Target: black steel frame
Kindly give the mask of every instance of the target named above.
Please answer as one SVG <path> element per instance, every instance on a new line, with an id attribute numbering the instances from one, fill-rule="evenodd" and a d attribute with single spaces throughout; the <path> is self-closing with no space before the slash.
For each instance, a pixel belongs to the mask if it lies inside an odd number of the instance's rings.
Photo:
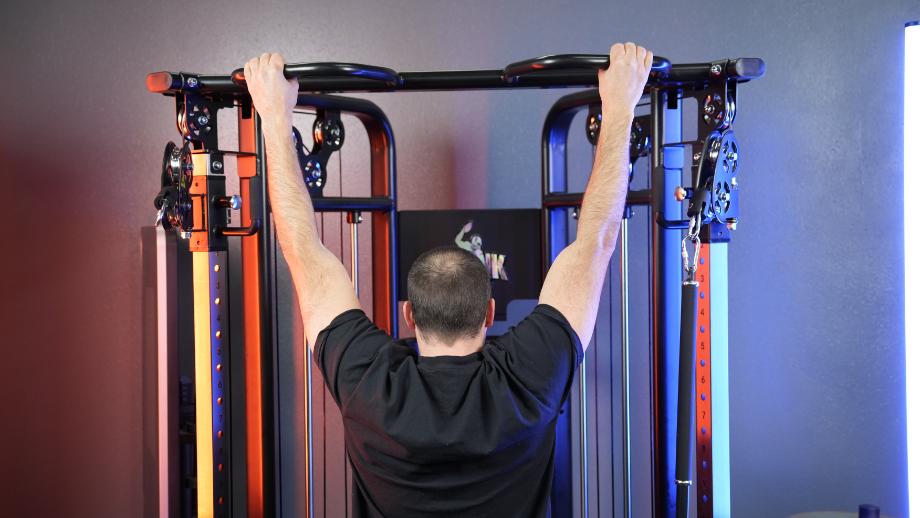
<path id="1" fill-rule="evenodd" d="M 598 85 L 596 70 L 607 65 L 607 55 L 563 55 L 544 57 L 512 64 L 501 70 L 398 72 L 368 65 L 340 63 L 292 64 L 285 67 L 286 77 L 298 80 L 302 92 L 324 93 L 452 90 L 474 90 L 542 88 L 590 87 Z M 664 58 L 657 58 L 648 85 L 664 89 L 676 89 L 701 86 L 713 80 L 726 79 L 742 82 L 760 77 L 764 72 L 764 62 L 757 58 L 743 58 L 691 64 L 672 64 Z M 172 95 L 191 89 L 201 94 L 223 98 L 248 97 L 241 68 L 228 75 L 203 75 L 167 72 L 156 72 L 148 75 L 147 87 L 150 92 Z"/>

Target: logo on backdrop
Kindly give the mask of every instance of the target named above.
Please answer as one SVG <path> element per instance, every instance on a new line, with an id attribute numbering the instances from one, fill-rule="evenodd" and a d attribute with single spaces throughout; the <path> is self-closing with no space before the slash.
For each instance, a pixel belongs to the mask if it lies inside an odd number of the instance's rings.
<path id="1" fill-rule="evenodd" d="M 472 253 L 478 257 L 486 267 L 489 272 L 491 279 L 508 281 L 508 275 L 504 265 L 506 255 L 483 251 L 483 241 L 481 236 L 475 233 L 471 234 L 473 226 L 473 221 L 469 220 L 461 229 L 455 238 L 455 244 L 459 247 Z M 469 233 L 469 239 L 465 241 L 464 237 Z"/>

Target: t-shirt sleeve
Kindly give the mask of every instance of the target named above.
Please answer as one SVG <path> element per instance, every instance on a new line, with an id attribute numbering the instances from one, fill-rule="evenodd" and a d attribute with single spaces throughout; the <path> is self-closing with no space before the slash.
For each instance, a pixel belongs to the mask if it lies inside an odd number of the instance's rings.
<path id="1" fill-rule="evenodd" d="M 489 353 L 502 371 L 507 375 L 511 383 L 520 387 L 543 404 L 558 410 L 568 396 L 576 370 L 583 359 L 584 354 L 579 338 L 565 317 L 552 306 L 541 304 L 519 324 L 500 337 L 492 340 Z"/>
<path id="2" fill-rule="evenodd" d="M 329 390 L 339 407 L 348 402 L 355 389 L 375 359 L 383 348 L 393 343 L 392 338 L 372 322 L 361 309 L 351 309 L 339 315 L 324 329 L 318 334 L 313 353 L 313 357 L 323 376 Z"/>

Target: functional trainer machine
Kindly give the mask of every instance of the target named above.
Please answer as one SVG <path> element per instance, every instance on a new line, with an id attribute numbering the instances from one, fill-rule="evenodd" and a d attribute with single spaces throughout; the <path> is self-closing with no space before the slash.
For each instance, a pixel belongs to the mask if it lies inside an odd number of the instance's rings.
<path id="1" fill-rule="evenodd" d="M 163 162 L 162 189 L 156 198 L 157 225 L 186 241 L 190 252 L 194 321 L 194 392 L 182 400 L 194 402 L 194 425 L 183 429 L 184 436 L 194 435 L 193 462 L 180 463 L 172 443 L 180 440 L 178 426 L 160 426 L 159 471 L 160 515 L 229 516 L 234 509 L 231 474 L 245 478 L 245 509 L 248 516 L 277 516 L 280 511 L 278 356 L 273 270 L 275 246 L 265 184 L 265 155 L 257 117 L 247 93 L 241 69 L 223 77 L 158 71 L 147 76 L 148 91 L 175 97 L 177 124 L 183 144 L 167 144 Z M 636 117 L 631 138 L 631 164 L 645 156 L 649 164 L 649 188 L 630 191 L 621 234 L 621 287 L 624 469 L 623 516 L 630 516 L 628 279 L 626 269 L 628 225 L 632 207 L 648 206 L 650 235 L 652 492 L 655 516 L 688 516 L 693 475 L 691 447 L 696 436 L 696 507 L 698 516 L 728 515 L 726 246 L 738 217 L 737 167 L 739 150 L 732 131 L 739 84 L 763 75 L 764 62 L 751 58 L 679 65 L 657 56 L 646 90 L 650 114 Z M 351 272 L 357 289 L 357 228 L 362 212 L 372 213 L 373 321 L 395 336 L 397 331 L 395 142 L 388 120 L 374 103 L 322 93 L 589 87 L 597 85 L 596 71 L 609 65 L 607 55 L 555 55 L 514 63 L 500 70 L 400 73 L 383 67 L 338 63 L 290 64 L 283 72 L 300 83 L 299 108 L 312 110 L 316 117 L 309 151 L 300 130 L 291 131 L 315 210 L 346 213 L 351 227 Z M 549 112 L 543 132 L 543 262 L 545 269 L 569 241 L 568 214 L 580 205 L 582 194 L 567 191 L 566 150 L 569 128 L 576 112 L 588 108 L 587 135 L 592 144 L 598 140 L 600 110 L 596 89 L 562 97 Z M 552 506 L 554 516 L 590 516 L 587 459 L 585 368 L 559 421 Z M 324 196 L 328 160 L 345 142 L 341 113 L 358 116 L 367 131 L 371 149 L 371 197 L 362 198 Z M 232 337 L 228 300 L 230 239 L 239 238 L 241 337 Z M 218 110 L 235 109 L 240 149 L 231 151 L 218 149 Z M 160 350 L 160 386 L 179 386 L 174 354 Z M 697 138 L 681 140 L 685 99 L 696 99 Z M 160 421 L 174 424 L 178 397 L 169 389 L 160 392 Z M 227 195 L 225 158 L 235 157 L 240 194 Z M 245 438 L 245 455 L 231 455 L 231 438 L 236 432 Z M 315 515 L 311 468 L 307 473 L 308 515 Z M 242 347 L 242 366 L 228 360 L 230 343 Z M 232 376 L 242 376 L 242 394 L 229 391 Z M 231 226 L 231 210 L 240 210 L 239 225 Z M 243 430 L 231 430 L 230 421 L 244 422 Z M 686 147 L 692 156 L 690 168 L 684 168 Z M 230 408 L 245 415 L 231 421 Z M 308 407 L 305 430 L 313 430 Z M 681 318 L 681 290 L 686 294 Z M 313 449 L 307 444 L 308 467 Z"/>

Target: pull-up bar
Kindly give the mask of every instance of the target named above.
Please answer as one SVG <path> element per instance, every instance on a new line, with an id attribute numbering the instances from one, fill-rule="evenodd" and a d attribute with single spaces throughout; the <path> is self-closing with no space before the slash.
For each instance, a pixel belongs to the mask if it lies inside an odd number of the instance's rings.
<path id="1" fill-rule="evenodd" d="M 370 65 L 332 62 L 292 64 L 284 66 L 285 77 L 298 80 L 302 92 L 382 92 L 434 90 L 476 90 L 489 89 L 589 87 L 597 85 L 597 70 L 609 67 L 609 56 L 600 54 L 559 54 L 513 63 L 500 70 L 397 72 L 388 68 Z M 707 63 L 673 64 L 665 57 L 655 57 L 648 85 L 663 88 L 678 88 L 684 86 L 701 86 L 710 81 L 729 79 L 742 82 L 762 76 L 765 70 L 764 62 L 758 58 L 726 59 Z M 226 76 L 212 76 L 162 71 L 148 74 L 147 87 L 150 92 L 170 95 L 190 90 L 203 94 L 224 95 L 232 97 L 248 95 L 242 68 Z"/>

